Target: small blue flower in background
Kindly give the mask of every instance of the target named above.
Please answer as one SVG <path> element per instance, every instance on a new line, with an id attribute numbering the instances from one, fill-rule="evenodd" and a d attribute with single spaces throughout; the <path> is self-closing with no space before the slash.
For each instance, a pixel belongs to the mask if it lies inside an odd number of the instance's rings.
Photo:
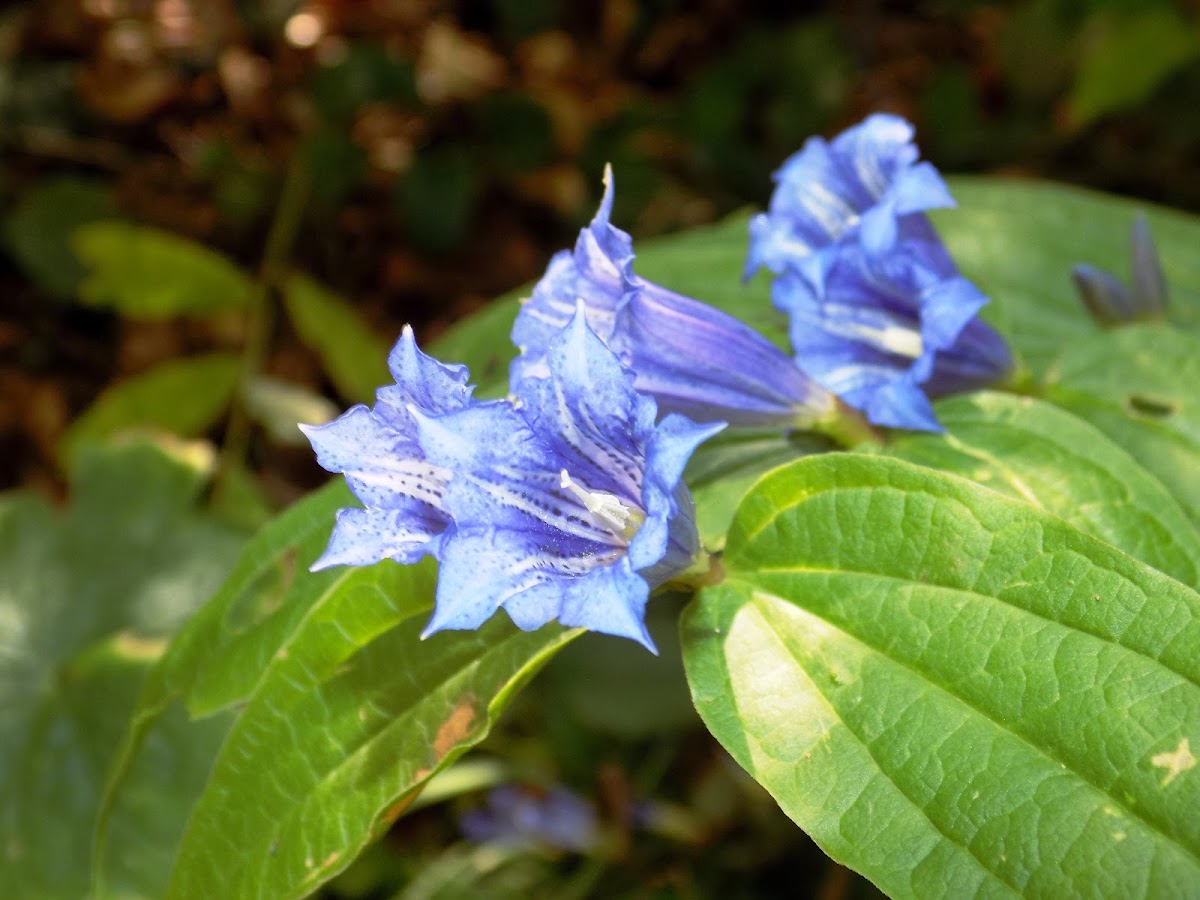
<path id="1" fill-rule="evenodd" d="M 542 846 L 584 853 L 593 849 L 598 842 L 599 831 L 595 813 L 591 805 L 571 791 L 559 786 L 544 792 L 513 785 L 501 785 L 488 791 L 485 808 L 467 812 L 459 818 L 460 828 L 467 839 L 479 843 L 494 843 L 512 847 Z"/>
<path id="2" fill-rule="evenodd" d="M 923 210 L 954 205 L 943 181 L 931 164 L 918 162 L 911 124 L 894 116 L 874 115 L 829 142 L 814 138 L 781 169 L 769 212 L 752 220 L 747 275 L 764 265 L 775 273 L 771 295 L 776 306 L 790 316 L 790 333 L 797 366 L 878 425 L 924 430 L 941 430 L 928 398 L 993 384 L 1010 370 L 1013 362 L 1005 341 L 976 315 L 988 298 L 960 274 Z"/>
<path id="3" fill-rule="evenodd" d="M 1077 264 L 1072 271 L 1073 280 L 1088 311 L 1097 322 L 1107 325 L 1115 325 L 1134 321 L 1161 318 L 1166 314 L 1168 296 L 1165 275 L 1145 216 L 1138 212 L 1131 227 L 1130 244 L 1132 267 L 1132 287 L 1127 286 L 1107 270 L 1086 264 Z"/>
<path id="4" fill-rule="evenodd" d="M 441 501 L 450 473 L 427 460 L 417 441 L 414 409 L 433 416 L 463 408 L 471 402 L 465 366 L 446 366 L 418 350 L 411 328 L 406 327 L 389 356 L 389 368 L 397 384 L 380 388 L 374 409 L 358 404 L 334 421 L 320 426 L 300 425 L 315 449 L 319 463 L 329 471 L 345 473 L 347 483 L 366 508 L 340 510 L 327 551 L 312 565 L 314 570 L 336 565 L 369 565 L 386 558 L 409 564 L 437 551 L 450 521 Z"/>
<path id="5" fill-rule="evenodd" d="M 511 338 L 522 351 L 511 367 L 510 382 L 518 386 L 526 377 L 544 375 L 546 347 L 571 318 L 579 301 L 584 303 L 589 325 L 635 374 L 637 389 L 656 398 L 660 413 L 679 412 L 697 421 L 722 421 L 730 424 L 782 427 L 811 427 L 840 414 L 836 398 L 798 370 L 787 354 L 740 321 L 707 304 L 663 288 L 634 274 L 631 237 L 610 223 L 613 194 L 611 170 L 606 170 L 604 198 L 592 223 L 582 231 L 573 251 L 558 252 L 516 319 Z"/>
<path id="6" fill-rule="evenodd" d="M 547 346 L 543 375 L 524 378 L 509 401 L 470 401 L 465 368 L 445 366 L 419 352 L 407 329 L 391 358 L 398 385 L 381 389 L 374 409 L 356 406 L 330 425 L 305 428 L 324 467 L 342 473 L 366 509 L 341 511 L 328 549 L 313 568 L 339 564 L 367 565 L 388 558 L 407 563 L 430 553 L 441 562 L 435 608 L 425 632 L 477 628 L 502 607 L 521 629 L 531 630 L 551 621 L 631 638 L 654 650 L 643 616 L 650 591 L 693 564 L 699 548 L 691 497 L 680 478 L 693 449 L 724 425 L 698 425 L 676 414 L 658 421 L 655 401 L 635 391 L 633 376 L 592 332 L 580 310 Z"/>

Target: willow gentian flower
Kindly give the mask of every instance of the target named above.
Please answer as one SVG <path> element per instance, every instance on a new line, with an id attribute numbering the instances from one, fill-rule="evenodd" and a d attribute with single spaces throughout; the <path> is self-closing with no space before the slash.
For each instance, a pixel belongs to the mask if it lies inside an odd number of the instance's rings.
<path id="1" fill-rule="evenodd" d="M 441 501 L 450 473 L 427 460 L 417 441 L 415 411 L 433 416 L 463 408 L 471 402 L 466 367 L 445 365 L 418 350 L 411 328 L 405 327 L 387 362 L 396 384 L 379 389 L 373 409 L 359 403 L 334 421 L 320 426 L 299 425 L 315 449 L 319 463 L 329 471 L 344 473 L 348 484 L 365 508 L 340 509 L 328 548 L 313 566 L 314 570 L 336 565 L 369 565 L 386 558 L 409 564 L 437 551 L 450 520 Z"/>
<path id="2" fill-rule="evenodd" d="M 954 206 L 954 202 L 941 176 L 929 162 L 918 162 L 919 153 L 913 141 L 914 127 L 895 115 L 875 114 L 829 141 L 814 136 L 773 175 L 776 182 L 768 213 L 755 216 L 750 223 L 750 246 L 746 268 L 747 278 L 764 265 L 777 275 L 790 268 L 809 270 L 820 263 L 826 249 L 853 233 L 871 253 L 886 253 L 898 237 L 899 218 L 934 208 Z"/>
<path id="3" fill-rule="evenodd" d="M 711 306 L 638 277 L 631 269 L 634 257 L 630 236 L 610 223 L 613 194 L 611 170 L 605 170 L 605 194 L 594 220 L 581 232 L 574 250 L 558 252 L 519 313 L 511 337 L 521 351 L 510 372 L 510 382 L 516 386 L 529 376 L 544 376 L 546 347 L 574 314 L 577 302 L 583 301 L 589 325 L 635 374 L 637 389 L 656 398 L 660 413 L 679 412 L 697 421 L 719 421 L 740 425 L 817 428 L 836 423 L 848 413 L 835 397 L 799 371 L 786 353 L 740 321 Z"/>
<path id="4" fill-rule="evenodd" d="M 747 275 L 764 265 L 776 273 L 771 292 L 775 305 L 790 316 L 790 334 L 798 366 L 877 425 L 939 431 L 928 397 L 978 388 L 994 382 L 1008 373 L 1013 361 L 1003 339 L 976 316 L 987 298 L 962 276 L 923 211 L 954 204 L 945 183 L 930 163 L 918 162 L 912 126 L 896 116 L 874 115 L 828 142 L 815 137 L 779 171 L 769 213 L 752 220 Z"/>
<path id="5" fill-rule="evenodd" d="M 724 425 L 699 425 L 675 413 L 658 420 L 655 401 L 635 390 L 633 375 L 590 329 L 581 310 L 546 347 L 544 375 L 525 378 L 508 401 L 471 401 L 465 368 L 445 366 L 420 352 L 407 328 L 390 360 L 398 384 L 380 389 L 374 409 L 358 405 L 328 425 L 304 428 L 325 468 L 341 473 L 365 508 L 340 510 L 329 547 L 313 568 L 342 564 L 368 565 L 387 558 L 408 563 L 430 553 L 441 562 L 434 611 L 425 635 L 444 629 L 475 629 L 502 607 L 519 627 L 528 631 L 552 621 L 631 638 L 655 649 L 643 619 L 649 592 L 694 564 L 699 550 L 694 508 L 681 474 L 694 448 Z"/>
<path id="6" fill-rule="evenodd" d="M 1101 324 L 1114 325 L 1141 320 L 1161 318 L 1166 314 L 1167 290 L 1164 272 L 1145 216 L 1139 212 L 1135 217 L 1130 236 L 1132 286 L 1127 286 L 1107 270 L 1086 264 L 1077 264 L 1072 271 L 1072 278 L 1089 313 Z"/>
<path id="7" fill-rule="evenodd" d="M 441 564 L 435 612 L 426 630 L 475 628 L 502 607 L 520 628 L 530 630 L 550 621 L 635 639 L 653 651 L 654 644 L 644 625 L 644 610 L 650 591 L 692 565 L 699 550 L 692 500 L 681 479 L 685 464 L 697 446 L 724 426 L 720 423 L 700 425 L 673 413 L 658 421 L 655 400 L 636 391 L 634 376 L 590 329 L 581 308 L 545 350 L 545 376 L 528 376 L 515 386 L 513 400 L 477 404 L 440 416 L 418 416 L 418 440 L 424 454 L 451 473 L 443 499 L 453 524 L 438 549 Z"/>
<path id="8" fill-rule="evenodd" d="M 924 219 L 904 223 L 905 240 L 896 241 L 891 253 L 877 257 L 855 240 L 841 244 L 820 271 L 788 270 L 774 280 L 771 293 L 777 306 L 790 315 L 790 335 L 798 364 L 816 380 L 879 425 L 924 430 L 940 430 L 928 396 L 972 389 L 992 382 L 1012 365 L 1004 340 L 975 316 L 988 299 L 959 272 Z"/>

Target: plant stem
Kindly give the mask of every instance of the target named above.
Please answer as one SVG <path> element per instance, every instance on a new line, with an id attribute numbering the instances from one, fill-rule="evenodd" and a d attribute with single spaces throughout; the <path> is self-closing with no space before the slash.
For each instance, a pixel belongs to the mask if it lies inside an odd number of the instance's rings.
<path id="1" fill-rule="evenodd" d="M 813 430 L 817 430 L 831 438 L 847 449 L 851 449 L 862 443 L 870 443 L 881 445 L 886 442 L 878 430 L 871 426 L 863 414 L 839 399 L 833 414 L 811 426 Z"/>
<path id="2" fill-rule="evenodd" d="M 266 238 L 263 255 L 248 300 L 246 337 L 241 356 L 238 382 L 226 426 L 219 467 L 213 491 L 213 503 L 218 505 L 227 498 L 237 471 L 245 462 L 249 448 L 252 424 L 246 402 L 246 393 L 252 381 L 262 370 L 268 353 L 275 315 L 272 293 L 282 282 L 287 270 L 288 257 L 301 223 L 310 188 L 310 173 L 299 156 L 294 156 L 286 174 L 277 206 Z"/>
<path id="3" fill-rule="evenodd" d="M 719 552 L 713 555 L 701 549 L 697 557 L 689 568 L 681 572 L 661 587 L 665 590 L 694 591 L 704 586 L 717 584 L 724 580 L 724 572 Z"/>

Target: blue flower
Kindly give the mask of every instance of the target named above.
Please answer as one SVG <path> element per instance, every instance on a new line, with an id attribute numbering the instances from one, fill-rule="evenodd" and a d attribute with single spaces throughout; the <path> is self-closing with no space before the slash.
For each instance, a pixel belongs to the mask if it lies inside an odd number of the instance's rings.
<path id="1" fill-rule="evenodd" d="M 799 371 L 785 353 L 740 321 L 711 306 L 663 288 L 634 274 L 631 237 L 610 224 L 613 192 L 611 171 L 606 169 L 604 198 L 592 223 L 581 232 L 573 252 L 563 251 L 556 255 L 513 324 L 512 339 L 522 352 L 510 369 L 510 382 L 517 386 L 529 377 L 545 376 L 545 353 L 551 341 L 573 316 L 578 301 L 584 302 L 588 324 L 635 374 L 637 389 L 656 398 L 660 413 L 679 412 L 695 420 L 779 427 L 814 427 L 844 413 L 834 397 Z"/>
<path id="2" fill-rule="evenodd" d="M 442 564 L 434 615 L 425 631 L 476 628 L 501 606 L 521 629 L 529 630 L 551 621 L 635 639 L 654 650 L 643 620 L 649 592 L 692 564 L 699 549 L 691 497 L 680 478 L 693 449 L 724 425 L 700 425 L 673 413 L 656 424 L 657 404 L 634 388 L 634 377 L 588 327 L 581 309 L 546 349 L 546 377 L 529 376 L 514 387 L 515 400 L 476 404 L 442 416 L 418 416 L 419 444 L 428 458 L 452 473 L 442 500 L 455 526 L 444 536 L 438 555 Z"/>
<path id="3" fill-rule="evenodd" d="M 445 365 L 419 351 L 411 330 L 407 325 L 389 357 L 389 368 L 397 384 L 380 388 L 374 409 L 358 404 L 334 421 L 320 426 L 300 425 L 317 453 L 318 462 L 329 471 L 344 473 L 348 484 L 365 507 L 340 510 L 328 548 L 313 566 L 314 570 L 336 565 L 369 565 L 385 558 L 408 564 L 437 551 L 450 521 L 441 500 L 450 474 L 427 459 L 417 443 L 415 410 L 432 416 L 464 408 L 471 402 L 466 367 Z"/>
<path id="4" fill-rule="evenodd" d="M 954 205 L 946 186 L 932 165 L 919 161 L 911 124 L 894 116 L 874 115 L 828 142 L 814 137 L 781 168 L 769 212 L 752 220 L 747 276 L 764 264 L 776 274 L 771 290 L 775 305 L 790 316 L 790 333 L 797 366 L 877 425 L 940 431 L 929 397 L 978 388 L 1001 379 L 1013 365 L 1005 341 L 976 315 L 988 299 L 960 273 L 923 211 Z"/>
<path id="5" fill-rule="evenodd" d="M 543 846 L 586 853 L 597 845 L 599 834 L 595 812 L 590 804 L 574 793 L 562 787 L 556 787 L 548 791 L 539 791 L 512 785 L 501 785 L 487 792 L 486 808 L 468 812 L 460 817 L 459 826 L 469 840 L 479 843 L 494 843 L 512 847 Z"/>
<path id="6" fill-rule="evenodd" d="M 680 478 L 693 449 L 724 425 L 698 425 L 677 414 L 656 421 L 656 403 L 635 390 L 633 376 L 588 327 L 581 310 L 547 346 L 544 377 L 530 376 L 516 387 L 511 401 L 472 402 L 463 367 L 447 367 L 419 352 L 407 329 L 390 360 L 397 385 L 380 389 L 374 410 L 356 406 L 330 425 L 305 428 L 325 468 L 342 473 L 365 508 L 340 511 L 329 548 L 313 568 L 342 564 L 366 565 L 388 558 L 407 563 L 431 553 L 441 562 L 434 612 L 425 632 L 477 628 L 501 607 L 521 629 L 530 630 L 552 621 L 631 638 L 654 650 L 643 619 L 650 591 L 692 565 L 699 549 L 691 497 Z"/>
<path id="7" fill-rule="evenodd" d="M 1087 309 L 1094 319 L 1103 325 L 1115 325 L 1132 321 L 1161 318 L 1165 316 L 1167 304 L 1167 288 L 1164 272 L 1145 215 L 1138 213 L 1131 228 L 1130 243 L 1132 266 L 1132 287 L 1127 286 L 1107 270 L 1086 264 L 1077 264 L 1072 271 L 1073 280 Z"/>
<path id="8" fill-rule="evenodd" d="M 790 315 L 790 334 L 797 361 L 813 378 L 879 425 L 924 430 L 941 430 L 928 398 L 940 394 L 972 389 L 992 382 L 1011 367 L 1011 358 L 1003 339 L 975 316 L 988 299 L 958 271 L 924 218 L 906 220 L 890 254 L 876 257 L 855 240 L 842 243 L 819 271 L 790 270 L 775 279 L 771 292 L 776 306 Z"/>
<path id="9" fill-rule="evenodd" d="M 828 142 L 818 137 L 809 138 L 800 151 L 788 159 L 774 176 L 777 183 L 767 214 L 758 215 L 750 223 L 751 242 L 746 268 L 747 278 L 764 265 L 777 274 L 791 268 L 809 269 L 820 264 L 823 250 L 853 233 L 873 255 L 886 252 L 897 239 L 899 217 L 955 204 L 942 178 L 931 164 L 919 161 L 912 125 L 900 117 L 876 113 Z"/>

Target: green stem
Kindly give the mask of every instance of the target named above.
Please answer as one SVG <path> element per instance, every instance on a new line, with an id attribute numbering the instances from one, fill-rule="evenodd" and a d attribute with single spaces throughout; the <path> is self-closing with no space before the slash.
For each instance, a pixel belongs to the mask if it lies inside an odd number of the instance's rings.
<path id="1" fill-rule="evenodd" d="M 719 584 L 724 578 L 724 571 L 721 562 L 720 554 L 711 554 L 706 551 L 701 550 L 691 566 L 678 574 L 662 586 L 662 590 L 695 591 L 704 586 Z"/>
<path id="2" fill-rule="evenodd" d="M 838 399 L 833 413 L 824 419 L 811 425 L 811 429 L 824 434 L 836 441 L 845 448 L 850 449 L 863 443 L 884 444 L 885 440 L 878 430 L 871 426 L 862 413 Z"/>
<path id="3" fill-rule="evenodd" d="M 246 461 L 253 425 L 245 399 L 250 383 L 263 369 L 269 348 L 275 313 L 271 292 L 281 284 L 286 273 L 290 251 L 301 223 L 310 188 L 310 174 L 299 157 L 294 157 L 285 176 L 278 204 L 266 238 L 263 255 L 253 283 L 248 303 L 246 337 L 241 356 L 238 381 L 227 422 L 221 452 L 221 462 L 214 487 L 213 503 L 218 504 L 227 496 L 236 472 Z"/>

